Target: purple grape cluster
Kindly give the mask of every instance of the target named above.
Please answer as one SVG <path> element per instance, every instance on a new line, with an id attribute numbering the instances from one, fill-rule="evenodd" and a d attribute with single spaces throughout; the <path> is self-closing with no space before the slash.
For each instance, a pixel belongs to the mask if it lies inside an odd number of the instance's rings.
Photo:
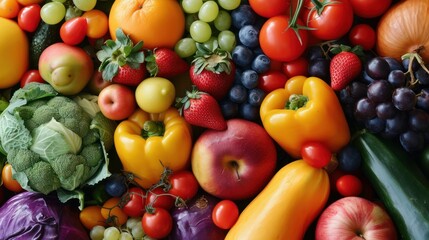
<path id="1" fill-rule="evenodd" d="M 359 122 L 368 130 L 389 139 L 396 139 L 407 152 L 417 152 L 423 149 L 426 144 L 429 143 L 429 73 L 415 61 L 412 62 L 413 65 L 409 67 L 410 62 L 407 58 L 401 62 L 393 58 L 376 56 L 365 62 L 362 75 L 358 80 L 353 82 L 340 92 L 340 100 L 345 107 L 346 114 Z"/>
<path id="2" fill-rule="evenodd" d="M 259 111 L 261 103 L 265 96 L 265 92 L 258 87 L 259 79 L 259 74 L 263 73 L 269 70 L 271 61 L 262 51 L 259 45 L 259 30 L 265 20 L 254 12 L 248 3 L 242 3 L 239 7 L 231 12 L 232 25 L 236 34 L 237 43 L 231 53 L 234 62 L 236 66 L 236 71 L 234 84 L 230 89 L 226 97 L 220 103 L 223 114 L 226 119 L 237 118 L 243 118 L 255 122 L 260 122 Z"/>

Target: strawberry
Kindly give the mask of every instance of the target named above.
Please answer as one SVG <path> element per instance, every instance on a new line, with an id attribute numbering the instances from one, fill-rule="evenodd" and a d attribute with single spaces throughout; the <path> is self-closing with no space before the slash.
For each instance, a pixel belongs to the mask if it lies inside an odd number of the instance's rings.
<path id="1" fill-rule="evenodd" d="M 343 89 L 354 79 L 359 75 L 362 70 L 362 64 L 359 56 L 352 52 L 342 51 L 334 56 L 331 60 L 330 65 L 331 86 L 334 90 L 338 91 Z"/>
<path id="2" fill-rule="evenodd" d="M 184 117 L 186 121 L 192 125 L 211 129 L 218 130 L 224 130 L 228 127 L 222 113 L 221 109 L 217 101 L 214 97 L 207 93 L 199 91 L 194 85 L 192 91 L 187 91 L 185 97 L 177 99 L 177 103 L 176 105 L 179 109 L 180 114 Z"/>
<path id="3" fill-rule="evenodd" d="M 167 78 L 175 76 L 184 73 L 189 70 L 189 64 L 183 59 L 173 50 L 169 48 L 159 48 L 148 52 L 145 59 L 146 63 L 146 67 L 150 75 L 151 76 L 155 76 Z"/>
<path id="4" fill-rule="evenodd" d="M 146 70 L 144 62 L 143 42 L 139 41 L 135 46 L 129 36 L 125 35 L 121 28 L 116 29 L 116 40 L 114 41 L 110 39 L 106 41 L 101 50 L 96 53 L 98 59 L 101 63 L 98 70 L 102 73 L 103 80 L 111 82 L 118 83 L 130 86 L 137 86 L 144 78 L 146 74 Z"/>
<path id="5" fill-rule="evenodd" d="M 234 81 L 235 70 L 235 66 L 232 61 L 230 53 L 218 47 L 217 41 L 214 41 L 212 49 L 206 48 L 203 44 L 197 43 L 197 49 L 196 56 L 192 62 L 190 69 L 190 77 L 191 81 L 199 90 L 210 94 L 217 100 L 221 100 L 227 93 L 232 86 Z"/>

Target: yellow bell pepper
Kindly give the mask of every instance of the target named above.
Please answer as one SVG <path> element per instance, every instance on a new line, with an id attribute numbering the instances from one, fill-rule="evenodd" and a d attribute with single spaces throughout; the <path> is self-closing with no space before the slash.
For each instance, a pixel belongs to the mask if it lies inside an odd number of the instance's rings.
<path id="1" fill-rule="evenodd" d="M 165 168 L 175 171 L 182 170 L 189 166 L 192 146 L 192 132 L 191 127 L 179 113 L 177 109 L 171 107 L 163 113 L 154 114 L 148 113 L 138 108 L 128 119 L 120 121 L 114 133 L 114 140 L 115 148 L 124 170 L 134 175 L 134 179 L 142 188 L 148 188 L 159 181 Z"/>
<path id="2" fill-rule="evenodd" d="M 271 137 L 293 158 L 297 159 L 301 157 L 301 147 L 308 141 L 317 141 L 326 145 L 330 151 L 334 153 L 338 151 L 350 141 L 350 133 L 348 124 L 338 98 L 332 88 L 320 78 L 314 77 L 296 76 L 287 81 L 284 88 L 277 89 L 267 94 L 262 103 L 260 109 L 260 116 L 264 127 Z"/>

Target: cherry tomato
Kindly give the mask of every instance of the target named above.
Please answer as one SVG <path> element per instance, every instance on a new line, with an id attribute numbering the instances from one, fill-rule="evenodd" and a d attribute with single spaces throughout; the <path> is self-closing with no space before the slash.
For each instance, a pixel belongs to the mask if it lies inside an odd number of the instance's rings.
<path id="1" fill-rule="evenodd" d="M 376 39 L 376 33 L 374 29 L 374 28 L 367 24 L 357 24 L 352 27 L 348 35 L 350 43 L 354 46 L 359 45 L 365 50 L 370 50 L 375 47 Z"/>
<path id="2" fill-rule="evenodd" d="M 224 199 L 217 203 L 213 209 L 212 214 L 212 219 L 215 225 L 223 229 L 230 229 L 236 222 L 239 216 L 239 209 L 236 203 L 230 200 Z"/>
<path id="3" fill-rule="evenodd" d="M 285 85 L 288 78 L 287 77 L 282 71 L 277 70 L 270 70 L 266 72 L 259 75 L 259 79 L 258 88 L 262 89 L 265 93 L 268 93 L 276 89 L 280 88 L 284 88 Z"/>
<path id="4" fill-rule="evenodd" d="M 24 73 L 25 74 L 21 77 L 20 86 L 21 88 L 25 86 L 27 84 L 31 82 L 36 82 L 45 83 L 45 81 L 41 76 L 39 71 L 37 70 L 28 70 L 28 71 Z"/>
<path id="5" fill-rule="evenodd" d="M 307 76 L 308 74 L 308 60 L 304 57 L 302 56 L 297 59 L 292 61 L 282 63 L 282 70 L 285 75 L 289 78 L 300 75 Z"/>
<path id="6" fill-rule="evenodd" d="M 189 171 L 183 170 L 185 171 L 181 171 L 175 172 L 169 176 L 169 181 L 171 185 L 171 187 L 169 191 L 169 193 L 184 200 L 188 200 L 194 197 L 197 193 L 199 189 L 199 184 L 194 175 L 191 171 Z"/>
<path id="7" fill-rule="evenodd" d="M 301 155 L 304 161 L 305 161 L 310 165 L 316 168 L 322 168 L 327 165 L 330 161 L 332 157 L 332 154 L 330 150 L 323 144 L 319 142 L 307 142 L 302 146 L 301 151 Z"/>
<path id="8" fill-rule="evenodd" d="M 390 6 L 392 2 L 392 0 L 350 0 L 353 10 L 355 15 L 364 18 L 374 18 L 380 16 L 387 11 L 387 10 Z"/>
<path id="9" fill-rule="evenodd" d="M 142 226 L 143 230 L 149 237 L 157 239 L 161 239 L 167 236 L 171 232 L 173 224 L 173 221 L 170 213 L 166 210 L 162 208 L 155 208 L 153 212 L 154 213 L 145 212 L 142 218 Z"/>
<path id="10" fill-rule="evenodd" d="M 145 195 L 144 197 L 145 192 L 141 188 L 137 187 L 133 187 L 128 190 L 128 192 L 124 194 L 123 199 L 127 200 L 125 204 L 123 205 L 122 209 L 126 215 L 127 214 L 130 217 L 140 217 L 144 214 L 145 210 Z"/>
<path id="11" fill-rule="evenodd" d="M 306 25 L 310 28 L 309 33 L 319 39 L 324 40 L 333 40 L 338 39 L 347 34 L 352 26 L 354 18 L 353 15 L 353 9 L 349 1 L 347 0 L 324 1 L 324 6 L 323 10 L 320 14 L 316 11 L 311 11 L 315 6 L 312 1 L 307 0 L 304 8 L 302 14 L 303 19 L 306 19 Z"/>
<path id="12" fill-rule="evenodd" d="M 34 4 L 23 7 L 20 11 L 19 11 L 17 20 L 18 24 L 22 30 L 29 32 L 34 32 L 37 28 L 41 20 L 40 11 L 41 8 L 39 4 Z"/>
<path id="13" fill-rule="evenodd" d="M 147 195 L 146 202 L 146 206 L 150 205 L 149 204 L 153 207 L 157 208 L 161 208 L 169 210 L 170 209 L 174 206 L 175 202 L 175 198 L 169 193 L 165 192 L 162 188 L 156 188 L 154 189 L 149 191 Z"/>
<path id="14" fill-rule="evenodd" d="M 264 53 L 271 59 L 286 62 L 294 60 L 301 56 L 307 47 L 308 39 L 308 31 L 301 28 L 296 33 L 293 28 L 289 27 L 289 23 L 290 17 L 286 15 L 277 15 L 279 16 L 272 17 L 265 21 L 261 29 L 259 34 L 259 38 L 260 46 Z M 302 26 L 303 22 L 298 18 L 297 24 Z"/>
<path id="15" fill-rule="evenodd" d="M 11 165 L 7 163 L 3 166 L 1 177 L 3 182 L 4 187 L 8 190 L 17 193 L 23 191 L 23 189 L 17 180 L 14 179 L 12 175 L 12 165 Z"/>
<path id="16" fill-rule="evenodd" d="M 36 4 L 44 2 L 44 0 L 17 0 L 18 3 L 23 6 L 27 6 L 29 5 Z"/>
<path id="17" fill-rule="evenodd" d="M 63 23 L 60 29 L 60 36 L 64 43 L 71 45 L 76 45 L 80 43 L 85 39 L 88 27 L 87 21 L 86 18 L 80 17 L 77 17 L 70 19 Z"/>
<path id="18" fill-rule="evenodd" d="M 79 218 L 82 224 L 86 229 L 90 230 L 97 225 L 106 226 L 106 219 L 102 216 L 101 211 L 101 206 L 96 205 L 92 205 L 84 208 L 82 210 L 79 214 Z"/>
<path id="19" fill-rule="evenodd" d="M 80 17 L 86 18 L 88 26 L 86 35 L 87 37 L 96 39 L 101 38 L 107 34 L 109 28 L 108 27 L 108 18 L 106 14 L 102 11 L 97 9 L 94 9 L 87 11 Z"/>
<path id="20" fill-rule="evenodd" d="M 121 207 L 120 209 L 121 198 L 117 197 L 112 197 L 107 200 L 103 205 L 100 212 L 101 212 L 102 217 L 105 219 L 107 224 L 115 226 L 119 226 L 125 224 L 128 218 L 128 217 L 122 209 Z"/>
<path id="21" fill-rule="evenodd" d="M 359 178 L 354 175 L 348 174 L 347 174 L 338 178 L 336 182 L 336 188 L 339 194 L 340 193 L 343 197 L 350 196 L 357 196 L 361 194 L 363 187 L 362 182 Z"/>
<path id="22" fill-rule="evenodd" d="M 273 17 L 282 14 L 287 14 L 289 10 L 290 4 L 290 0 L 271 0 L 268 5 L 266 1 L 267 0 L 250 0 L 248 1 L 253 10 L 259 15 L 264 17 L 267 18 Z"/>
<path id="23" fill-rule="evenodd" d="M 0 0 L 0 17 L 11 19 L 17 17 L 20 10 L 20 6 L 18 2 L 15 0 Z"/>

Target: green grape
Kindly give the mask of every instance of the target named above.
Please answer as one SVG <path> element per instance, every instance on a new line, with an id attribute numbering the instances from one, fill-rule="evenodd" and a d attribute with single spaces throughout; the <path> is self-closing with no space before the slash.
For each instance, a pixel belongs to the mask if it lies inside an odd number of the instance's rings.
<path id="1" fill-rule="evenodd" d="M 66 10 L 65 5 L 59 2 L 49 2 L 45 4 L 41 7 L 40 13 L 41 19 L 47 24 L 54 25 L 58 23 L 65 18 Z"/>
<path id="2" fill-rule="evenodd" d="M 133 240 L 133 236 L 128 232 L 121 232 L 119 239 L 120 240 Z"/>
<path id="3" fill-rule="evenodd" d="M 210 1 L 204 2 L 199 10 L 198 15 L 199 19 L 205 22 L 212 22 L 217 16 L 219 12 L 219 7 L 217 3 L 215 1 L 211 0 Z"/>
<path id="4" fill-rule="evenodd" d="M 190 37 L 186 37 L 188 38 L 183 38 L 179 40 L 176 44 L 174 48 L 175 52 L 182 58 L 186 58 L 191 56 L 195 54 L 196 50 L 197 50 L 195 40 Z"/>
<path id="5" fill-rule="evenodd" d="M 218 3 L 220 7 L 226 10 L 230 10 L 229 11 L 236 9 L 241 3 L 241 1 L 239 0 L 218 0 Z"/>
<path id="6" fill-rule="evenodd" d="M 203 42 L 203 45 L 209 49 L 213 49 L 214 41 L 217 40 L 217 37 L 212 35 L 207 41 Z"/>
<path id="7" fill-rule="evenodd" d="M 231 16 L 229 12 L 224 10 L 220 10 L 217 17 L 214 19 L 213 23 L 216 29 L 220 31 L 222 31 L 230 29 L 232 21 L 232 20 Z"/>
<path id="8" fill-rule="evenodd" d="M 193 22 L 190 27 L 190 34 L 193 39 L 197 42 L 199 42 L 201 43 L 209 40 L 212 34 L 212 31 L 210 25 L 206 22 L 199 20 L 197 20 Z"/>
<path id="9" fill-rule="evenodd" d="M 121 234 L 118 228 L 114 227 L 109 227 L 105 229 L 104 234 L 104 240 L 119 240 L 119 238 Z"/>
<path id="10" fill-rule="evenodd" d="M 183 0 L 182 3 L 182 8 L 184 11 L 184 12 L 189 14 L 192 13 L 197 13 L 201 7 L 203 3 L 203 1 L 201 0 Z"/>
<path id="11" fill-rule="evenodd" d="M 95 6 L 97 2 L 97 0 L 73 0 L 73 4 L 79 9 L 83 11 L 87 11 L 92 10 Z"/>
<path id="12" fill-rule="evenodd" d="M 67 1 L 65 0 L 52 0 L 53 2 L 57 2 L 64 3 Z"/>
<path id="13" fill-rule="evenodd" d="M 185 21 L 185 27 L 186 31 L 190 32 L 190 27 L 191 25 L 194 21 L 198 20 L 198 14 L 196 13 L 192 14 L 186 14 Z"/>
<path id="14" fill-rule="evenodd" d="M 90 231 L 89 236 L 90 234 L 90 239 L 93 240 L 102 240 L 104 238 L 104 234 L 105 228 L 104 226 L 98 225 L 99 226 L 94 226 Z"/>
<path id="15" fill-rule="evenodd" d="M 234 33 L 232 31 L 228 30 L 223 30 L 225 31 L 221 31 L 218 36 L 218 43 L 220 47 L 221 48 L 227 51 L 232 52 L 232 51 L 236 45 L 236 37 Z"/>
<path id="16" fill-rule="evenodd" d="M 126 226 L 128 229 L 132 229 L 136 224 L 138 224 L 141 219 L 141 217 L 139 221 L 139 219 L 134 217 L 131 217 L 127 219 Z"/>
<path id="17" fill-rule="evenodd" d="M 143 237 L 145 235 L 143 230 L 142 227 L 141 221 L 139 221 L 139 223 L 134 226 L 131 230 L 131 233 L 135 239 L 139 239 Z"/>

